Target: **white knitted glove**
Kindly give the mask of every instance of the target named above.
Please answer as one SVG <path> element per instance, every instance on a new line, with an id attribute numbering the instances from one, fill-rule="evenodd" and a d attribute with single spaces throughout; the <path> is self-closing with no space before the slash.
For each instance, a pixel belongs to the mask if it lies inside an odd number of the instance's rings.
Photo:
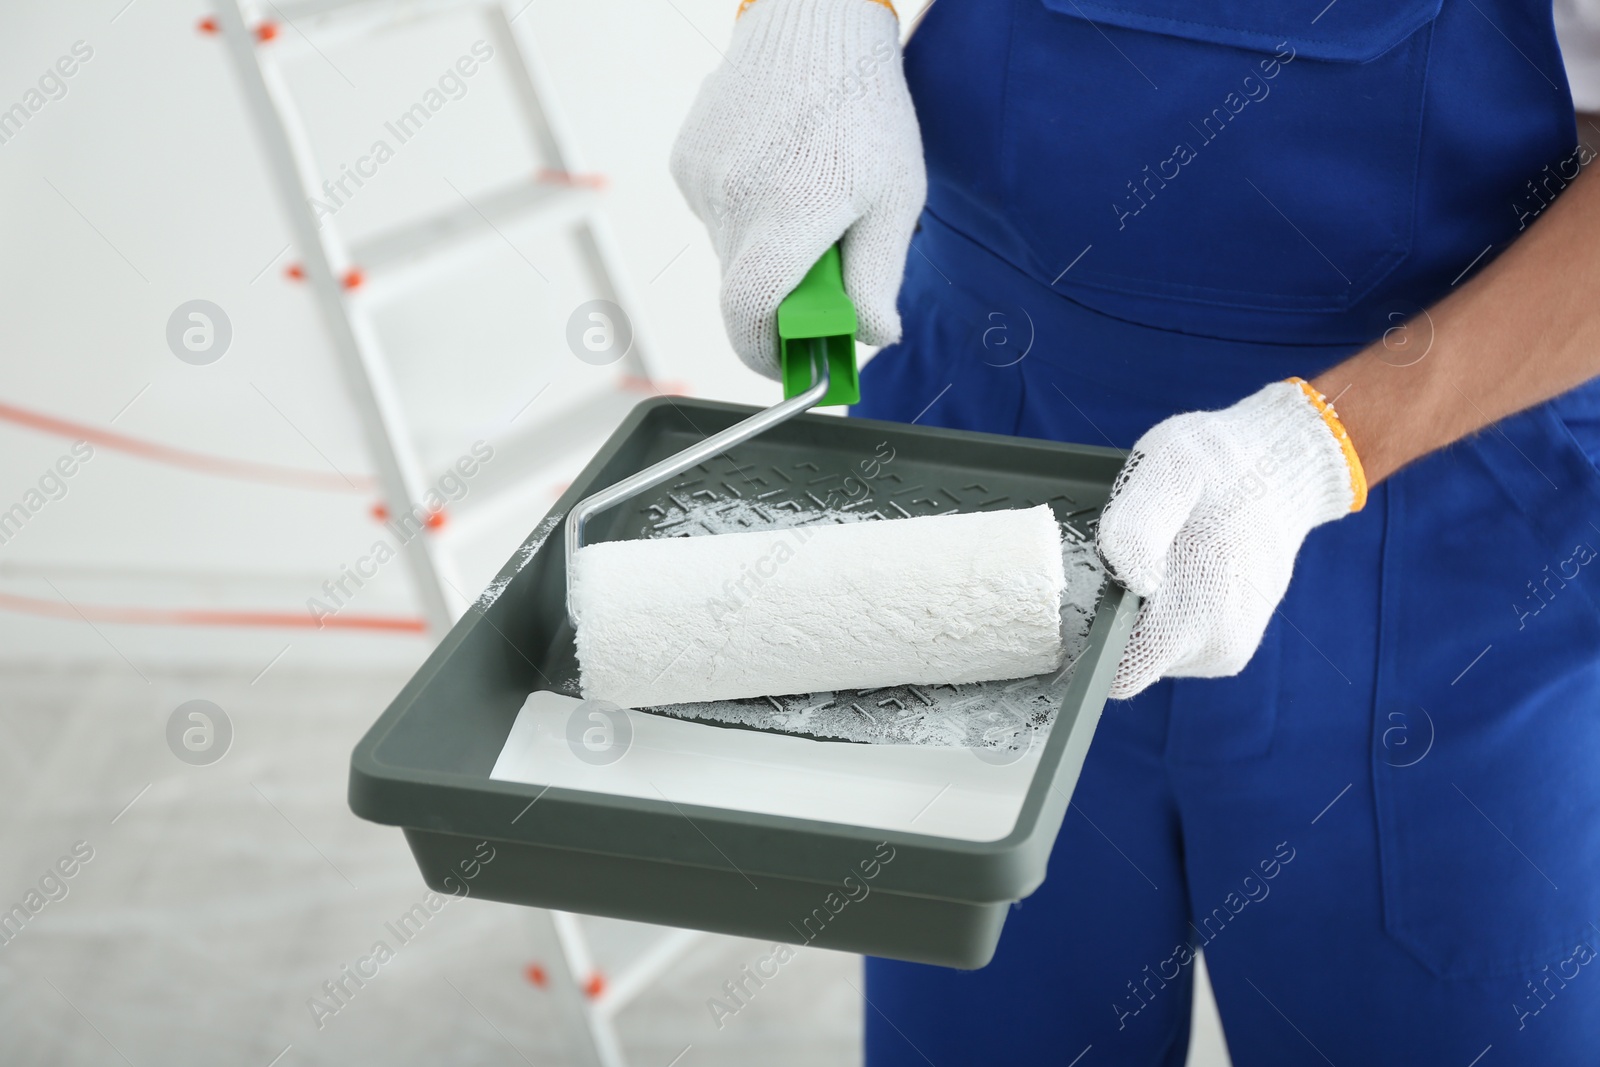
<path id="1" fill-rule="evenodd" d="M 845 288 L 858 309 L 860 341 L 876 345 L 893 343 L 901 334 L 896 305 L 910 238 L 925 199 L 926 183 L 919 130 L 903 74 L 896 15 L 885 0 L 745 0 L 723 63 L 704 82 L 672 151 L 671 173 L 692 209 L 708 227 L 723 270 L 722 311 L 735 350 L 750 367 L 770 377 L 778 377 L 775 309 L 827 248 L 841 237 Z"/>
<path id="2" fill-rule="evenodd" d="M 1309 530 L 1363 506 L 1367 489 L 1358 458 L 1332 408 L 1308 383 L 1294 379 L 1269 385 L 1225 410 L 1180 414 L 1158 423 L 1137 441 L 1101 516 L 1097 544 L 1111 574 L 1145 601 L 1111 687 L 1111 698 L 1129 698 L 1163 677 L 1220 677 L 1238 673 L 1247 665 L 1289 583 L 1296 554 Z"/>

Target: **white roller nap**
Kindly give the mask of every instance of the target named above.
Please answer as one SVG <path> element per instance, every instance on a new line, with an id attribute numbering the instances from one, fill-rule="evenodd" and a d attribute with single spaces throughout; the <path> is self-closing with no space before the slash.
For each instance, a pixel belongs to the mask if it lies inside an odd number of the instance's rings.
<path id="1" fill-rule="evenodd" d="M 1063 659 L 1060 611 L 1064 582 L 1060 530 L 1048 506 L 1027 509 L 761 531 L 677 539 L 606 542 L 583 547 L 575 557 L 572 594 L 584 696 L 630 707 L 907 684 L 951 684 L 1023 677 L 1056 671 Z"/>

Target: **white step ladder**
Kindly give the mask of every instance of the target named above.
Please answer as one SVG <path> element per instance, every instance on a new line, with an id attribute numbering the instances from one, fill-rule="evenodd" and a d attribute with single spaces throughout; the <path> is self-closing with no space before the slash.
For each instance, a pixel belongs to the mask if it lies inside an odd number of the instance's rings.
<path id="1" fill-rule="evenodd" d="M 239 71 L 246 105 L 256 123 L 272 177 L 285 210 L 305 281 L 313 290 L 361 423 L 387 512 L 393 521 L 415 514 L 428 489 L 427 472 L 413 438 L 399 388 L 375 327 L 372 310 L 404 293 L 419 275 L 435 277 L 459 268 L 464 253 L 501 246 L 503 228 L 513 225 L 572 231 L 599 297 L 631 310 L 640 306 L 621 271 L 607 222 L 599 212 L 599 192 L 580 177 L 572 148 L 551 114 L 550 91 L 536 58 L 520 43 L 505 5 L 491 0 L 304 0 L 296 4 L 217 0 L 217 24 Z M 525 131 L 548 169 L 440 212 L 355 241 L 344 239 L 334 218 L 318 218 L 310 198 L 327 198 L 313 146 L 284 73 L 284 64 L 340 43 L 355 43 L 394 26 L 467 9 L 483 18 L 498 56 L 506 56 Z M 430 526 L 424 534 L 404 539 L 404 553 L 430 631 L 441 637 L 472 601 L 439 543 L 449 535 Z M 632 322 L 633 343 L 617 369 L 641 382 L 649 382 L 645 330 Z"/>
<path id="2" fill-rule="evenodd" d="M 299 258 L 299 268 L 315 295 L 357 412 L 389 517 L 414 516 L 424 528 L 402 548 L 431 634 L 441 638 L 471 601 L 420 504 L 427 492 L 426 466 L 412 438 L 400 391 L 369 312 L 373 303 L 395 296 L 409 271 L 448 271 L 462 246 L 500 241 L 499 227 L 532 221 L 575 230 L 582 257 L 600 290 L 594 295 L 628 309 L 640 307 L 623 276 L 606 221 L 598 212 L 598 191 L 581 178 L 572 149 L 551 112 L 552 94 L 536 58 L 513 27 L 517 12 L 497 0 L 317 0 L 257 4 L 247 0 L 216 0 L 217 17 L 202 27 L 220 31 L 238 70 L 246 106 L 255 122 Z M 282 69 L 283 61 L 310 50 L 357 42 L 399 22 L 423 20 L 465 8 L 484 17 L 498 55 L 509 57 L 519 110 L 548 170 L 482 195 L 460 206 L 351 243 L 342 238 L 333 219 L 319 219 L 310 198 L 324 196 L 313 147 Z M 627 1067 L 613 1023 L 615 1015 L 684 953 L 701 934 L 665 929 L 653 945 L 617 975 L 601 976 L 577 916 L 528 908 L 535 951 L 561 961 L 552 975 L 533 965 L 570 1025 L 568 1036 L 579 1062 L 604 1067 Z M 632 322 L 634 342 L 618 368 L 644 383 L 650 381 L 643 330 Z M 314 30 L 316 44 L 302 35 Z"/>

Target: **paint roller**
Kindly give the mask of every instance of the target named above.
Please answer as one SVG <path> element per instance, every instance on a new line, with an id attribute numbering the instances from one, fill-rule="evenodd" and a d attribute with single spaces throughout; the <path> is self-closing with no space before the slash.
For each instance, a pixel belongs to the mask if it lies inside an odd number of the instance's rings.
<path id="1" fill-rule="evenodd" d="M 854 352 L 855 310 L 845 293 L 836 246 L 823 255 L 777 311 L 785 400 L 577 503 L 566 519 L 567 613 L 574 628 L 583 695 L 633 707 L 916 684 L 954 684 L 1023 677 L 1054 671 L 1064 658 L 1060 611 L 1065 580 L 1059 529 L 1049 507 L 798 527 L 678 538 L 584 543 L 585 524 L 594 516 L 819 404 L 854 403 L 860 395 Z"/>

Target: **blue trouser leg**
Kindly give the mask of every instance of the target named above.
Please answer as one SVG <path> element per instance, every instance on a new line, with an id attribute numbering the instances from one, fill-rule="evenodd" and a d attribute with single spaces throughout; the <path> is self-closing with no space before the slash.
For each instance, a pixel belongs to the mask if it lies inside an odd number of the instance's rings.
<path id="1" fill-rule="evenodd" d="M 1013 909 L 994 960 L 980 971 L 962 971 L 877 959 L 867 960 L 866 1046 L 870 1064 L 1067 1064 L 1083 1051 L 1115 1050 L 1112 1058 L 1083 1061 L 1174 1067 L 1182 1064 L 1187 1050 L 1191 967 L 1166 982 L 1150 971 L 1186 938 L 1187 911 L 1177 807 L 1162 767 L 1168 687 L 1158 686 L 1132 701 L 1111 706 L 1102 722 L 1064 822 L 1044 886 Z"/>

